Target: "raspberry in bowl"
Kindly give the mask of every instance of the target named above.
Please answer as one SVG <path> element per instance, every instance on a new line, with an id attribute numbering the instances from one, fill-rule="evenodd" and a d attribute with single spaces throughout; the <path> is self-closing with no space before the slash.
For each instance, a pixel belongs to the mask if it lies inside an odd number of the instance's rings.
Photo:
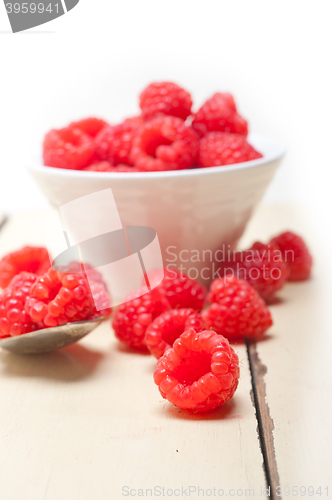
<path id="1" fill-rule="evenodd" d="M 78 129 L 79 120 L 68 126 L 75 130 L 72 141 L 77 141 L 77 160 L 79 167 L 61 168 L 63 158 L 53 151 L 56 163 L 47 165 L 39 157 L 29 166 L 29 170 L 52 205 L 57 208 L 76 199 L 111 187 L 123 226 L 149 226 L 156 230 L 162 251 L 165 266 L 180 268 L 190 277 L 208 285 L 216 277 L 223 249 L 230 250 L 234 249 L 246 226 L 254 209 L 262 197 L 284 155 L 284 146 L 279 140 L 250 132 L 247 120 L 241 115 L 233 97 L 228 93 L 218 93 L 209 98 L 196 112 L 188 91 L 171 82 L 161 82 L 148 86 L 140 95 L 141 114 L 114 125 L 105 124 L 101 121 L 92 120 L 93 127 L 82 126 Z M 71 142 L 65 152 L 69 156 L 68 165 L 75 161 Z M 60 137 L 62 141 L 69 135 L 61 132 Z M 107 215 L 100 213 L 101 219 Z M 94 152 L 90 145 L 95 144 Z"/>

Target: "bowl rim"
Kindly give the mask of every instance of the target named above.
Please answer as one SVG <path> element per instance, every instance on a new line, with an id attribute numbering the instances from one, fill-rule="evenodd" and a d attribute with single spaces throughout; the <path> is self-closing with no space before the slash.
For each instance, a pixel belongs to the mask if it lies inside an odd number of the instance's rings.
<path id="1" fill-rule="evenodd" d="M 286 154 L 286 145 L 280 140 L 261 134 L 251 133 L 248 137 L 249 143 L 261 140 L 266 140 L 274 143 L 275 152 L 266 154 L 261 158 L 245 162 L 238 163 L 226 166 L 217 166 L 201 168 L 194 168 L 181 170 L 144 172 L 98 172 L 58 168 L 45 166 L 40 162 L 30 162 L 27 166 L 28 170 L 53 176 L 80 178 L 93 179 L 136 179 L 171 178 L 191 176 L 199 176 L 224 172 L 236 171 L 260 166 L 280 159 Z"/>

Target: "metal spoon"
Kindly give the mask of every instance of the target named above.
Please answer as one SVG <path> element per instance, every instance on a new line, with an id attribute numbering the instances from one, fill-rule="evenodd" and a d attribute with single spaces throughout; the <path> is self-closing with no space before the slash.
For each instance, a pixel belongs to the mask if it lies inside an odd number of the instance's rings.
<path id="1" fill-rule="evenodd" d="M 94 320 L 76 322 L 70 323 L 60 326 L 47 328 L 17 336 L 0 339 L 0 347 L 17 354 L 38 354 L 50 351 L 64 347 L 76 342 L 81 339 L 97 327 L 105 318 L 101 317 Z"/>

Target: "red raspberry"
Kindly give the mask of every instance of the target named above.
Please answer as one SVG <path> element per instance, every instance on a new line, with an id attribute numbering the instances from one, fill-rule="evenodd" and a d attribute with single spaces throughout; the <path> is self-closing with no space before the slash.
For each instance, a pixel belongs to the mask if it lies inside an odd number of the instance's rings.
<path id="1" fill-rule="evenodd" d="M 132 157 L 135 165 L 139 171 L 161 171 L 186 169 L 192 167 L 196 160 L 199 146 L 199 141 L 195 133 L 192 128 L 185 125 L 184 121 L 179 118 L 170 116 L 159 116 L 143 125 L 139 130 L 133 142 Z"/>
<path id="2" fill-rule="evenodd" d="M 71 128 L 77 128 L 89 136 L 93 138 L 95 138 L 97 135 L 107 124 L 104 120 L 98 118 L 92 117 L 84 119 L 83 119 L 76 122 L 72 122 L 69 126 Z"/>
<path id="3" fill-rule="evenodd" d="M 276 245 L 281 252 L 284 260 L 289 268 L 290 272 L 288 279 L 288 281 L 300 281 L 309 279 L 313 261 L 312 257 L 306 244 L 300 236 L 292 232 L 288 231 L 281 234 L 271 240 L 270 244 Z"/>
<path id="4" fill-rule="evenodd" d="M 211 132 L 202 138 L 200 142 L 199 156 L 198 160 L 200 167 L 209 167 L 227 165 L 244 162 L 257 159 L 262 158 L 262 154 L 257 151 L 249 144 L 245 138 L 239 135 L 219 132 Z"/>
<path id="5" fill-rule="evenodd" d="M 162 396 L 179 408 L 200 411 L 210 410 L 226 403 L 234 394 L 238 384 L 239 374 L 239 360 L 237 355 L 224 337 L 212 331 L 195 332 L 193 329 L 189 329 L 180 336 L 174 343 L 173 348 L 167 350 L 163 356 L 158 360 L 157 368 L 154 374 L 154 380 Z"/>
<path id="6" fill-rule="evenodd" d="M 208 299 L 212 304 L 207 310 L 203 311 L 202 316 L 209 328 L 222 335 L 229 340 L 234 340 L 242 337 L 249 338 L 262 334 L 273 324 L 269 310 L 266 306 L 265 303 L 257 293 L 247 282 L 239 280 L 233 276 L 227 276 L 223 278 L 214 280 L 210 288 Z"/>
<path id="7" fill-rule="evenodd" d="M 21 249 L 5 255 L 0 261 L 0 287 L 3 288 L 7 287 L 14 276 L 20 272 L 25 271 L 39 275 L 44 274 L 51 265 L 46 248 L 26 246 Z"/>
<path id="8" fill-rule="evenodd" d="M 30 316 L 25 311 L 25 302 L 30 290 L 32 284 L 36 281 L 37 277 L 34 273 L 22 272 L 14 276 L 9 286 L 8 286 L 0 297 L 0 338 L 20 335 L 38 329 L 39 325 L 32 322 Z"/>
<path id="9" fill-rule="evenodd" d="M 192 327 L 196 331 L 201 331 L 207 328 L 198 313 L 192 309 L 187 309 L 176 309 L 164 312 L 153 321 L 148 327 L 145 334 L 145 342 L 149 350 L 156 358 L 160 358 L 164 353 L 165 351 L 173 346 L 174 342 L 182 333 Z"/>
<path id="10" fill-rule="evenodd" d="M 171 115 L 185 120 L 191 113 L 192 100 L 190 94 L 185 90 L 174 83 L 170 82 L 154 82 L 144 89 L 140 95 L 140 107 L 145 119 L 149 119 L 159 114 Z"/>
<path id="11" fill-rule="evenodd" d="M 71 126 L 57 130 L 53 129 L 45 135 L 43 146 L 43 159 L 46 166 L 58 168 L 71 169 L 80 170 L 92 163 L 95 156 L 95 145 L 93 139 L 79 129 Z"/>
<path id="12" fill-rule="evenodd" d="M 202 310 L 205 302 L 206 293 L 206 288 L 195 280 L 189 278 L 186 274 L 178 272 L 177 270 L 173 269 L 164 268 L 164 277 L 161 283 L 156 287 L 167 299 L 173 309 L 182 308 L 191 308 L 198 312 Z M 148 275 L 152 276 L 153 272 Z"/>
<path id="13" fill-rule="evenodd" d="M 242 136 L 246 137 L 248 133 L 248 122 L 238 114 L 233 96 L 228 93 L 217 93 L 207 100 L 194 116 L 192 126 L 200 136 L 202 136 L 209 132 L 216 131 L 242 135 Z"/>
<path id="14" fill-rule="evenodd" d="M 107 126 L 100 132 L 96 138 L 97 155 L 98 155 L 100 159 L 109 161 L 114 165 L 122 164 L 133 165 L 130 156 L 133 139 L 135 136 L 139 127 L 144 122 L 140 116 L 126 119 L 122 124 L 114 126 Z"/>
<path id="15" fill-rule="evenodd" d="M 284 285 L 288 279 L 289 271 L 287 266 L 284 262 L 277 247 L 257 242 L 249 249 L 244 251 L 236 252 L 232 260 L 224 264 L 224 274 L 232 273 L 239 279 L 247 281 L 259 294 L 266 302 L 270 302 L 274 296 Z"/>
<path id="16" fill-rule="evenodd" d="M 117 166 L 113 166 L 110 162 L 106 161 L 101 161 L 92 164 L 89 166 L 83 169 L 84 171 L 105 172 L 127 172 L 129 173 L 138 172 L 138 169 L 134 167 L 128 165 L 122 164 L 118 164 Z"/>
<path id="17" fill-rule="evenodd" d="M 141 296 L 137 296 L 139 292 L 134 292 L 128 295 L 125 303 L 121 304 L 115 312 L 112 323 L 115 335 L 118 339 L 132 348 L 140 350 L 146 351 L 147 347 L 144 340 L 144 336 L 147 328 L 154 319 L 162 313 L 170 309 L 170 306 L 166 298 L 155 289 Z"/>

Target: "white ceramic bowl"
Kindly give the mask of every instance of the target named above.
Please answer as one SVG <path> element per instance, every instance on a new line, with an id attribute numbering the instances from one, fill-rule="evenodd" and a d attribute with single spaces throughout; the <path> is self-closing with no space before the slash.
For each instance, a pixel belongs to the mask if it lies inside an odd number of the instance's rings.
<path id="1" fill-rule="evenodd" d="M 82 196 L 111 187 L 123 225 L 139 225 L 150 226 L 156 230 L 163 253 L 164 265 L 175 265 L 184 269 L 193 278 L 197 278 L 206 284 L 213 279 L 223 257 L 219 250 L 234 249 L 245 228 L 248 221 L 270 182 L 285 152 L 284 145 L 277 140 L 260 135 L 252 134 L 249 138 L 250 143 L 263 154 L 263 158 L 235 165 L 167 172 L 135 173 L 111 173 L 87 172 L 50 168 L 37 163 L 29 167 L 30 172 L 52 205 L 57 207 Z M 108 216 L 101 212 L 100 217 Z"/>

